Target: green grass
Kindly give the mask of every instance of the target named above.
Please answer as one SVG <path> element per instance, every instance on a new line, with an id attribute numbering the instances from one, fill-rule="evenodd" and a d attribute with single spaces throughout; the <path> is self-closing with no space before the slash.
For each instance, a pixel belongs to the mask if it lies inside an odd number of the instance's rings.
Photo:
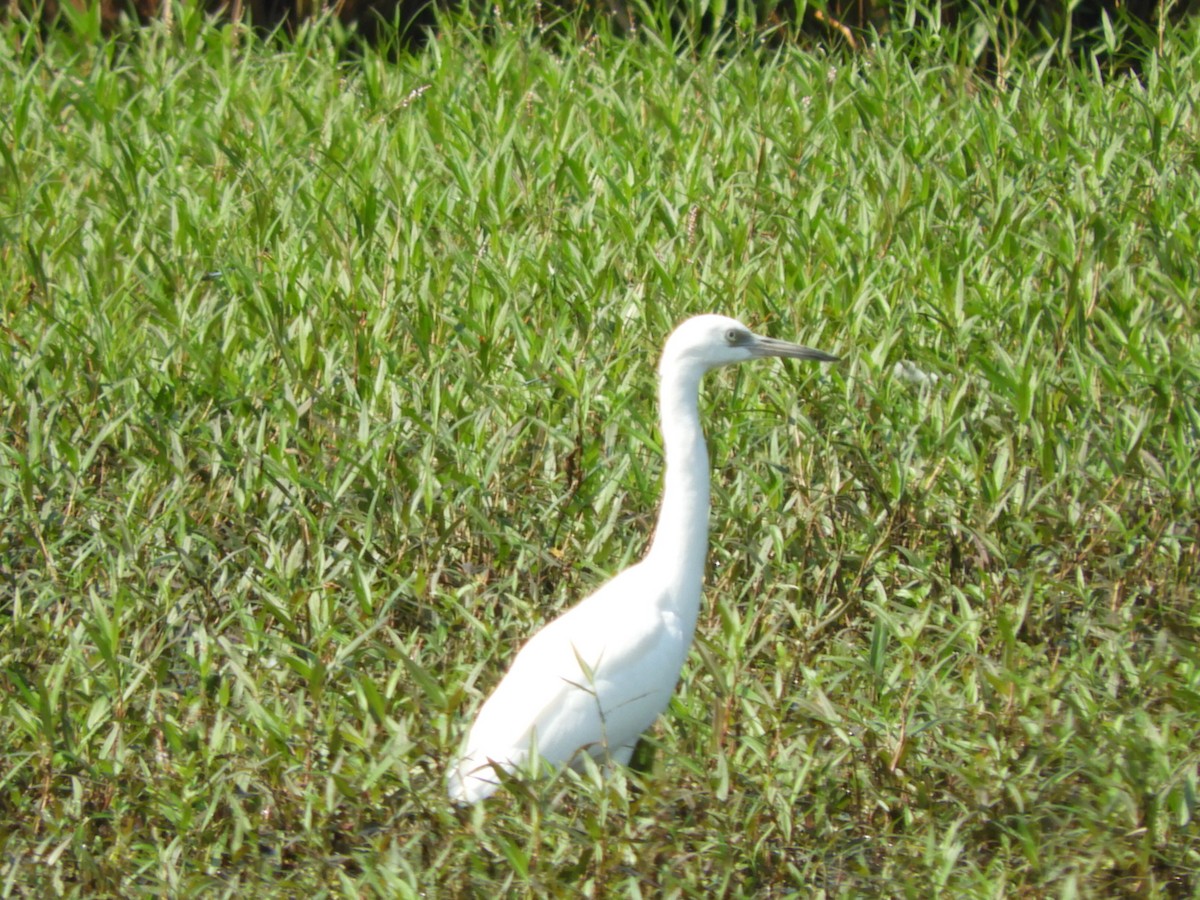
<path id="1" fill-rule="evenodd" d="M 1200 897 L 1200 502 L 1200 211 L 1200 41 L 1193 26 L 1147 60 L 1140 77 L 1014 60 L 1000 92 L 954 63 L 958 37 L 906 35 L 853 59 L 791 49 L 677 53 L 656 40 L 585 39 L 549 50 L 520 26 L 453 25 L 418 58 L 347 57 L 327 30 L 307 30 L 288 46 L 261 44 L 179 9 L 176 31 L 98 43 L 0 26 L 0 619 L 0 891 L 6 896 L 589 895 L 903 897 Z M 660 473 L 653 363 L 673 323 L 701 310 L 730 313 L 763 331 L 842 354 L 835 368 L 763 363 L 710 377 L 703 402 L 714 463 L 713 547 L 700 635 L 646 776 L 570 775 L 514 787 L 480 808 L 458 812 L 444 798 L 443 770 L 470 716 L 526 635 L 640 553 L 652 525 Z"/>

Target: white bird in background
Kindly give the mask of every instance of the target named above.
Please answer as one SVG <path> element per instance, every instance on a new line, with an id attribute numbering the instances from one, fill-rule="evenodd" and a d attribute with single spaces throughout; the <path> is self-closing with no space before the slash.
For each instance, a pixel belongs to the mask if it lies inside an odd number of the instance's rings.
<path id="1" fill-rule="evenodd" d="M 448 775 L 448 795 L 457 803 L 476 803 L 499 788 L 496 768 L 511 772 L 525 765 L 534 753 L 556 768 L 579 761 L 581 750 L 601 762 L 627 764 L 639 737 L 668 705 L 690 647 L 698 617 L 707 546 L 710 480 L 708 455 L 697 406 L 702 376 L 713 368 L 767 356 L 834 362 L 838 357 L 799 345 L 756 335 L 736 320 L 718 315 L 703 315 L 686 320 L 668 337 L 659 366 L 661 424 L 666 462 L 661 510 L 650 547 L 645 557 L 536 633 L 520 650 L 506 675 L 480 709 L 461 756 L 453 762 Z"/>

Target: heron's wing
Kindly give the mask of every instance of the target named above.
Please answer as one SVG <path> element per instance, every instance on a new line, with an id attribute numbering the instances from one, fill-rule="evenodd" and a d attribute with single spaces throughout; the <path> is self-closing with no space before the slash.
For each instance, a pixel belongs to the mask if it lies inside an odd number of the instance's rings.
<path id="1" fill-rule="evenodd" d="M 553 765 L 563 765 L 583 749 L 599 757 L 633 742 L 665 707 L 674 688 L 690 639 L 651 594 L 659 589 L 635 566 L 611 580 L 595 593 L 538 632 L 520 651 L 507 674 L 484 704 L 470 732 L 465 753 L 451 775 L 451 792 L 466 791 L 471 784 L 485 796 L 496 789 L 492 763 L 511 769 L 524 763 L 533 749 Z"/>

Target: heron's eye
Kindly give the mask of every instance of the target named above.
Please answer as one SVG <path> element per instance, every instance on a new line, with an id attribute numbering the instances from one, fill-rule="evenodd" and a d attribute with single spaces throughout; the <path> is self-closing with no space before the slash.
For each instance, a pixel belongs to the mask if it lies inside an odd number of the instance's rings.
<path id="1" fill-rule="evenodd" d="M 741 341 L 741 333 L 736 329 L 729 329 L 726 333 L 727 342 L 731 345 L 738 345 Z"/>

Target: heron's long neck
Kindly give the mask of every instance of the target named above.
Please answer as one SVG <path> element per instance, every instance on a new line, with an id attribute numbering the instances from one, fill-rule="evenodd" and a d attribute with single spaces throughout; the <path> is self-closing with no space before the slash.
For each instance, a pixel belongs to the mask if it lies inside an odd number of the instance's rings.
<path id="1" fill-rule="evenodd" d="M 666 464 L 661 508 L 657 525 L 646 559 L 662 571 L 678 572 L 678 590 L 672 592 L 678 601 L 697 608 L 689 611 L 693 617 L 697 611 L 707 549 L 710 479 L 708 455 L 698 413 L 698 395 L 702 371 L 675 368 L 664 374 L 660 383 L 660 413 Z"/>

